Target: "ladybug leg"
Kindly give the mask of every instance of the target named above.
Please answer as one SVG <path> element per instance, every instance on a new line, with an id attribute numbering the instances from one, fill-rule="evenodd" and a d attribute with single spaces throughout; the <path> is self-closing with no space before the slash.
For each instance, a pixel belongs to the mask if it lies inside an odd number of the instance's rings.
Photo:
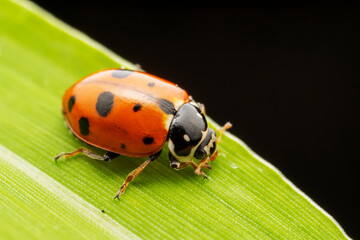
<path id="1" fill-rule="evenodd" d="M 146 161 L 142 163 L 139 167 L 132 171 L 126 178 L 123 184 L 122 185 L 114 198 L 114 199 L 118 198 L 119 199 L 120 194 L 123 194 L 128 185 L 134 178 L 140 174 L 151 161 L 151 159 L 147 159 Z"/>
<path id="2" fill-rule="evenodd" d="M 195 169 L 199 168 L 198 167 L 198 165 L 192 160 L 185 162 L 181 162 L 177 159 L 169 152 L 170 165 L 173 169 L 177 170 L 181 170 L 181 169 L 186 167 L 186 166 L 190 165 Z M 199 175 L 201 173 L 204 179 L 208 177 L 206 175 L 205 173 L 201 171 L 201 168 L 199 171 Z M 208 165 L 202 167 L 209 169 L 211 169 L 211 167 L 208 163 Z"/>
<path id="3" fill-rule="evenodd" d="M 190 164 L 195 170 L 195 172 L 197 175 L 201 174 L 203 178 L 203 179 L 207 179 L 207 175 L 201 170 L 201 167 L 199 168 L 199 164 L 198 166 L 193 160 L 191 160 L 187 162 L 182 162 L 179 167 L 180 170 L 181 168 L 185 167 Z M 212 169 L 210 168 L 212 167 L 208 168 L 208 166 L 202 166 L 205 168 L 210 169 Z M 199 169 L 197 173 L 196 172 L 197 169 Z"/>
<path id="4" fill-rule="evenodd" d="M 150 156 L 151 157 L 144 162 L 138 167 L 129 174 L 128 175 L 114 198 L 115 199 L 119 199 L 120 194 L 123 194 L 127 187 L 130 182 L 143 171 L 148 164 L 158 158 L 161 153 L 161 151 L 160 151 L 154 155 Z"/>
<path id="5" fill-rule="evenodd" d="M 199 175 L 201 172 L 201 168 L 204 168 L 211 169 L 211 167 L 209 163 L 210 162 L 214 162 L 217 157 L 219 152 L 218 151 L 217 149 L 213 154 L 212 156 L 208 157 L 207 157 L 201 161 L 199 163 L 195 169 L 195 173 Z"/>
<path id="6" fill-rule="evenodd" d="M 183 162 L 179 164 L 181 165 L 177 168 L 175 169 L 177 170 L 181 169 L 189 165 L 190 165 L 195 169 L 197 169 L 199 165 L 198 165 L 192 160 L 191 160 L 187 162 Z M 209 170 L 213 169 L 212 168 L 209 163 L 208 163 L 201 165 L 201 168 L 205 168 Z M 206 179 L 207 178 L 206 176 L 201 170 L 200 172 L 204 177 L 204 174 Z"/>
<path id="7" fill-rule="evenodd" d="M 221 142 L 222 138 L 222 136 L 223 132 L 227 130 L 232 127 L 232 124 L 230 122 L 226 122 L 224 126 L 216 130 L 219 132 L 219 135 L 216 142 L 218 143 Z"/>
<path id="8" fill-rule="evenodd" d="M 210 164 L 211 163 L 207 163 L 203 165 L 202 168 L 205 168 L 211 170 L 212 168 Z"/>
<path id="9" fill-rule="evenodd" d="M 197 167 L 193 169 L 195 169 L 195 174 L 200 175 L 198 174 L 202 173 L 201 168 L 204 167 L 208 166 L 209 165 L 209 161 L 212 159 L 209 157 L 204 158 L 206 159 L 201 160 L 197 166 L 195 166 Z"/>
<path id="10" fill-rule="evenodd" d="M 198 165 L 192 160 L 185 162 L 181 162 L 180 165 L 176 168 L 173 169 L 177 170 L 181 170 L 181 169 L 186 167 L 186 166 L 190 165 L 195 169 L 199 168 L 198 167 Z M 207 177 L 205 173 L 200 169 L 198 175 L 201 174 L 202 174 L 203 178 L 204 179 L 208 178 Z M 207 166 L 203 166 L 204 168 L 211 169 L 211 166 L 209 165 Z"/>
<path id="11" fill-rule="evenodd" d="M 181 162 L 178 160 L 169 152 L 170 165 L 173 169 L 178 170 L 182 169 L 187 166 L 190 165 L 195 169 L 199 168 L 198 167 L 198 165 L 192 160 L 185 162 Z M 200 169 L 198 174 L 199 176 L 200 172 L 204 179 L 207 178 L 206 174 Z M 203 166 L 204 168 L 211 169 L 211 168 L 210 164 L 208 164 Z"/>
<path id="12" fill-rule="evenodd" d="M 55 157 L 55 161 L 61 157 L 62 157 L 65 159 L 81 154 L 85 155 L 93 159 L 105 161 L 109 161 L 113 159 L 118 156 L 119 156 L 119 154 L 111 152 L 107 152 L 106 154 L 102 156 L 93 152 L 86 148 L 82 147 L 73 152 L 61 154 Z"/>
<path id="13" fill-rule="evenodd" d="M 219 152 L 217 149 L 213 154 L 212 156 L 211 154 L 209 161 L 211 162 L 215 161 L 216 157 L 217 158 Z M 210 163 L 206 163 L 204 164 L 208 164 Z"/>

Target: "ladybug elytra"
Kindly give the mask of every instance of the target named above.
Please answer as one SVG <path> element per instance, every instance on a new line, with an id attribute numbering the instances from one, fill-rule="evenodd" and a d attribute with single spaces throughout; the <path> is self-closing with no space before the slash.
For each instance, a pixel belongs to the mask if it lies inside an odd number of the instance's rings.
<path id="1" fill-rule="evenodd" d="M 186 92 L 175 84 L 168 81 L 144 72 L 119 69 L 109 69 L 98 72 L 78 81 L 67 90 L 63 97 L 62 108 L 67 124 L 74 135 L 86 143 L 108 151 L 104 156 L 95 153 L 83 147 L 73 152 L 61 154 L 55 157 L 56 161 L 59 157 L 68 158 L 78 154 L 82 154 L 94 159 L 108 161 L 120 155 L 124 155 L 132 157 L 150 157 L 137 168 L 129 174 L 117 193 L 115 199 L 124 192 L 127 186 L 148 164 L 159 156 L 164 145 L 168 142 L 170 166 L 177 170 L 181 169 L 189 165 L 195 169 L 195 173 L 206 178 L 202 168 L 211 169 L 209 162 L 214 161 L 218 154 L 216 144 L 220 142 L 222 133 L 232 126 L 228 123 L 218 130 L 219 136 L 209 126 L 205 117 L 205 110 L 203 105 L 194 101 Z M 200 160 L 197 164 L 194 159 Z"/>

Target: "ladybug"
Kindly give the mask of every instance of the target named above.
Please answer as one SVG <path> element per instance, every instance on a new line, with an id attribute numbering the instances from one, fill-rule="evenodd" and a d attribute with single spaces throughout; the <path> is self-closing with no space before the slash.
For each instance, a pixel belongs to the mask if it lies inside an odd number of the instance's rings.
<path id="1" fill-rule="evenodd" d="M 108 151 L 104 156 L 95 153 L 83 147 L 73 152 L 61 154 L 55 157 L 56 161 L 59 157 L 67 158 L 81 154 L 97 160 L 109 161 L 120 155 L 124 155 L 132 157 L 149 157 L 141 165 L 129 174 L 117 193 L 115 199 L 124 192 L 127 186 L 135 177 L 141 173 L 148 164 L 159 156 L 165 143 L 168 142 L 170 166 L 177 170 L 181 169 L 189 165 L 193 167 L 197 175 L 201 174 L 206 179 L 206 175 L 201 168 L 211 169 L 209 162 L 215 160 L 218 154 L 216 144 L 220 142 L 222 133 L 232 126 L 228 123 L 218 130 L 219 136 L 210 128 L 206 119 L 204 105 L 195 102 L 187 92 L 174 83 L 144 72 L 120 69 L 107 69 L 90 75 L 72 85 L 65 93 L 62 100 L 62 108 L 68 127 L 76 137 L 89 144 Z M 200 160 L 197 164 L 194 159 Z"/>

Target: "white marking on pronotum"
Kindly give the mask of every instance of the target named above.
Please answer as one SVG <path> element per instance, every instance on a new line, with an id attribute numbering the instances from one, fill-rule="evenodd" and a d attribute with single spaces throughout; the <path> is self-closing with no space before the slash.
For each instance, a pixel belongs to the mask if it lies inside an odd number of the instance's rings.
<path id="1" fill-rule="evenodd" d="M 185 133 L 183 137 L 186 142 L 190 142 L 190 137 L 186 134 Z"/>
<path id="2" fill-rule="evenodd" d="M 79 196 L 65 187 L 61 184 L 19 156 L 9 150 L 0 144 L 0 158 L 1 160 L 17 169 L 37 183 L 50 192 L 51 196 L 61 202 L 63 206 L 69 209 L 69 211 L 74 212 L 86 219 L 90 222 L 95 224 L 105 232 L 107 232 L 112 235 L 117 239 L 119 238 L 124 239 L 139 239 L 136 235 L 118 223 L 106 214 L 101 213 L 101 211 L 88 202 L 84 200 Z"/>

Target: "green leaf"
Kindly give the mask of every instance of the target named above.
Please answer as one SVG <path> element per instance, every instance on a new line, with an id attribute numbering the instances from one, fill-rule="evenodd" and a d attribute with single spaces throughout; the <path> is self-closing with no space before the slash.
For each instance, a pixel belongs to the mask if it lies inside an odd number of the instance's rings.
<path id="1" fill-rule="evenodd" d="M 72 151 L 84 145 L 67 131 L 61 112 L 61 98 L 64 90 L 77 80 L 91 73 L 102 69 L 124 67 L 132 69 L 136 67 L 87 37 L 56 19 L 29 1 L 1 1 L 0 6 L 0 190 L 0 239 L 212 239 L 348 239 L 339 225 L 324 211 L 294 186 L 277 170 L 250 150 L 246 145 L 233 135 L 226 133 L 219 147 L 220 155 L 212 165 L 214 169 L 206 172 L 210 178 L 204 181 L 189 168 L 174 172 L 169 166 L 166 147 L 160 159 L 152 163 L 132 182 L 120 201 L 112 198 L 129 172 L 142 163 L 141 159 L 120 157 L 109 163 L 96 161 L 80 156 L 54 163 L 53 157 L 62 152 Z"/>

